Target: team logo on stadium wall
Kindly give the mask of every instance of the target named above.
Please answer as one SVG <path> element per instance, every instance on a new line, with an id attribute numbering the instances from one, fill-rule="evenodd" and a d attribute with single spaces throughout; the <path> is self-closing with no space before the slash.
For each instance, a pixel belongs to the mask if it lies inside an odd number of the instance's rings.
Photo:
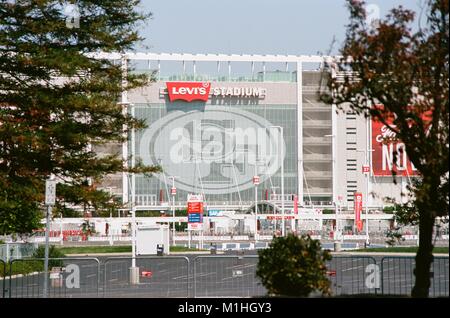
<path id="1" fill-rule="evenodd" d="M 285 143 L 278 129 L 269 127 L 273 125 L 265 119 L 252 113 L 238 109 L 227 107 L 206 105 L 204 111 L 197 110 L 187 111 L 174 111 L 152 124 L 150 128 L 144 131 L 139 143 L 139 155 L 145 164 L 161 164 L 166 176 L 176 176 L 176 187 L 186 191 L 200 191 L 206 194 L 221 194 L 237 192 L 254 187 L 252 178 L 255 174 L 255 164 L 262 183 L 278 171 L 285 156 Z M 165 182 L 163 173 L 155 176 Z"/>

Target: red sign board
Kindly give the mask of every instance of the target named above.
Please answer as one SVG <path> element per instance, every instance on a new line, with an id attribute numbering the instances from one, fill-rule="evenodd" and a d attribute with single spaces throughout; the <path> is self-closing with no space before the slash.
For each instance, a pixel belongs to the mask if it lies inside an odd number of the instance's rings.
<path id="1" fill-rule="evenodd" d="M 362 193 L 359 193 L 355 192 L 354 195 L 354 205 L 355 219 L 355 223 L 357 227 L 358 231 L 362 231 L 362 222 L 361 218 L 362 206 Z"/>
<path id="2" fill-rule="evenodd" d="M 177 189 L 174 187 L 172 187 L 171 190 L 171 195 L 176 195 Z"/>
<path id="3" fill-rule="evenodd" d="M 253 184 L 255 185 L 259 185 L 260 181 L 260 177 L 258 176 L 254 176 L 253 179 Z"/>
<path id="4" fill-rule="evenodd" d="M 375 176 L 391 176 L 394 170 L 398 176 L 418 175 L 418 173 L 406 154 L 405 148 L 405 144 L 396 138 L 396 134 L 389 129 L 386 125 L 376 120 L 372 120 L 372 147 L 374 151 L 372 153 L 372 158 L 373 172 Z M 397 157 L 394 163 L 394 153 L 397 152 Z"/>
<path id="5" fill-rule="evenodd" d="M 188 214 L 191 213 L 203 213 L 203 202 L 188 202 L 188 206 L 187 210 Z"/>
<path id="6" fill-rule="evenodd" d="M 366 165 L 363 165 L 362 168 L 362 173 L 370 173 L 370 166 Z"/>
<path id="7" fill-rule="evenodd" d="M 211 86 L 209 82 L 166 82 L 167 90 L 168 90 L 169 100 L 172 102 L 176 100 L 183 100 L 189 102 L 194 100 L 198 100 L 206 102 L 208 98 Z"/>

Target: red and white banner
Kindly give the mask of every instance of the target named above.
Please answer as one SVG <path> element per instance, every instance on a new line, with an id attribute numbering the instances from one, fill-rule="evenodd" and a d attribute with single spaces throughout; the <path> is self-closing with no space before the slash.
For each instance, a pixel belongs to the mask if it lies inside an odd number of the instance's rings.
<path id="1" fill-rule="evenodd" d="M 418 175 L 417 171 L 407 156 L 405 149 L 405 144 L 396 138 L 396 134 L 389 129 L 386 125 L 376 120 L 372 120 L 372 149 L 374 150 L 372 153 L 372 165 L 374 176 L 391 176 L 394 170 L 398 176 Z M 394 163 L 394 153 L 397 153 L 396 161 Z"/>
<path id="2" fill-rule="evenodd" d="M 196 100 L 204 101 L 204 102 L 208 101 L 208 98 L 211 86 L 209 82 L 166 82 L 170 102 L 177 100 L 183 100 L 189 102 Z"/>
<path id="3" fill-rule="evenodd" d="M 203 202 L 188 202 L 188 205 L 187 210 L 188 214 L 193 213 L 203 213 Z"/>
<path id="4" fill-rule="evenodd" d="M 362 231 L 362 222 L 361 218 L 362 206 L 362 193 L 355 192 L 354 195 L 354 204 L 355 220 L 355 224 L 358 230 L 358 231 Z"/>
<path id="5" fill-rule="evenodd" d="M 298 196 L 296 195 L 295 194 L 293 200 L 294 210 L 294 214 L 298 214 Z"/>

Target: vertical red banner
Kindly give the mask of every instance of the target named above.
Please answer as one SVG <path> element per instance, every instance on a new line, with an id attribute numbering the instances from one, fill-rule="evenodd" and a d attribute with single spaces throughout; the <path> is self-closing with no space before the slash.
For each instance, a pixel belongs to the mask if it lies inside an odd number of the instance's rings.
<path id="1" fill-rule="evenodd" d="M 361 218 L 362 206 L 362 200 L 363 198 L 362 193 L 355 192 L 354 195 L 354 204 L 355 220 L 355 224 L 357 228 L 358 231 L 362 231 L 362 222 Z"/>
<path id="2" fill-rule="evenodd" d="M 296 195 L 295 194 L 293 200 L 294 210 L 294 214 L 298 214 L 298 196 Z"/>

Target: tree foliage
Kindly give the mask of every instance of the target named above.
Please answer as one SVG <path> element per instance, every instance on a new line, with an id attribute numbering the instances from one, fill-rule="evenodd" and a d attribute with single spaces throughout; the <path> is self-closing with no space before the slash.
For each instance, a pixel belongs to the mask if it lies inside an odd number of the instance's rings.
<path id="1" fill-rule="evenodd" d="M 113 198 L 95 186 L 107 175 L 126 170 L 124 163 L 118 153 L 99 157 L 94 148 L 107 143 L 119 143 L 125 140 L 127 131 L 144 127 L 144 123 L 121 111 L 123 107 L 119 104 L 122 87 L 122 72 L 117 61 L 93 58 L 89 53 L 108 52 L 124 52 L 131 49 L 140 39 L 137 30 L 150 15 L 138 12 L 139 0 L 76 1 L 79 14 L 79 27 L 67 24 L 66 2 L 51 0 L 33 1 L 17 0 L 13 1 L 2 1 L 0 5 L 0 223 L 5 232 L 23 232 L 35 227 L 35 219 L 44 197 L 44 180 L 54 174 L 59 183 L 57 187 L 58 205 L 63 212 L 75 205 L 101 209 Z M 145 76 L 129 75 L 127 89 L 132 89 L 146 84 L 149 80 Z M 151 173 L 159 169 L 141 165 L 135 171 Z M 19 218 L 26 224 L 8 221 Z"/>
<path id="2" fill-rule="evenodd" d="M 392 9 L 385 19 L 379 21 L 377 25 L 367 25 L 364 1 L 348 0 L 350 19 L 340 61 L 331 66 L 330 78 L 328 82 L 331 95 L 324 96 L 324 100 L 339 106 L 348 105 L 356 112 L 380 121 L 396 134 L 396 138 L 404 142 L 407 155 L 420 174 L 421 182 L 415 184 L 410 188 L 414 195 L 409 204 L 401 209 L 401 219 L 413 221 L 418 220 L 420 230 L 419 247 L 416 259 L 416 284 L 412 292 L 413 296 L 426 297 L 430 286 L 429 271 L 432 260 L 432 231 L 436 216 L 448 216 L 449 200 L 449 74 L 449 2 L 444 0 L 429 0 L 426 4 L 426 24 L 416 32 L 412 31 L 411 25 L 415 17 L 413 12 L 402 7 Z"/>
<path id="3" fill-rule="evenodd" d="M 271 295 L 299 297 L 306 297 L 316 291 L 326 295 L 330 295 L 330 282 L 326 274 L 326 270 L 325 261 L 332 259 L 329 252 L 321 249 L 320 241 L 311 239 L 310 235 L 303 235 L 300 237 L 290 234 L 285 237 L 274 237 L 268 249 L 258 251 L 259 257 L 256 275 L 261 278 L 262 283 Z"/>

